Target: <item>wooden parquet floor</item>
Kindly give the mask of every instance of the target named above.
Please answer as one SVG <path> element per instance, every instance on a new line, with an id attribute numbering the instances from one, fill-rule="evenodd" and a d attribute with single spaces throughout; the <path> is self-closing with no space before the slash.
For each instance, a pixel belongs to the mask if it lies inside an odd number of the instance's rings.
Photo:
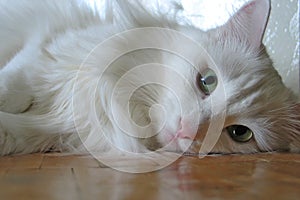
<path id="1" fill-rule="evenodd" d="M 169 200 L 184 199 L 190 200 L 197 199 L 276 199 L 300 199 L 300 154 L 271 153 L 273 154 L 240 155 L 208 156 L 201 159 L 185 155 L 167 167 L 154 172 L 136 174 L 121 172 L 110 168 L 100 163 L 91 156 L 75 156 L 56 154 L 38 154 L 15 156 L 0 157 L 0 200 L 46 200 L 50 199 L 64 200 L 115 199 L 141 200 L 154 199 Z M 127 162 L 118 162 L 123 165 Z M 138 165 L 138 161 L 134 164 Z"/>

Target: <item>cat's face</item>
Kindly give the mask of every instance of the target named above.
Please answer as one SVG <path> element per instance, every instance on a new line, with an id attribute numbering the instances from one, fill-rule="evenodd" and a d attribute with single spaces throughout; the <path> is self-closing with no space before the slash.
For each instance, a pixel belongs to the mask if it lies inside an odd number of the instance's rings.
<path id="1" fill-rule="evenodd" d="M 223 26 L 205 33 L 188 30 L 183 32 L 202 44 L 208 55 L 188 47 L 182 47 L 190 54 L 194 54 L 192 63 L 186 62 L 171 53 L 162 53 L 163 63 L 177 73 L 172 73 L 167 70 L 157 75 L 167 87 L 160 85 L 145 86 L 142 93 L 137 94 L 132 104 L 133 119 L 140 125 L 147 125 L 152 119 L 153 131 L 158 134 L 143 141 L 149 149 L 163 148 L 174 151 L 185 151 L 198 153 L 201 147 L 201 153 L 215 152 L 228 153 L 241 152 L 245 153 L 276 150 L 288 150 L 299 151 L 300 147 L 299 106 L 295 96 L 283 84 L 261 42 L 269 13 L 269 0 L 254 1 L 245 6 Z M 141 107 L 135 102 L 145 102 L 146 107 L 141 103 Z M 148 115 L 150 106 L 152 110 Z"/>

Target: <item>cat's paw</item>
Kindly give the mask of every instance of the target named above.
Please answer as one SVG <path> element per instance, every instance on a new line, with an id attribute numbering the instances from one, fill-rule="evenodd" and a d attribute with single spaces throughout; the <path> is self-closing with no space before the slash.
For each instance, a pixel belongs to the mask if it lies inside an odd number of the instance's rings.
<path id="1" fill-rule="evenodd" d="M 29 108 L 32 103 L 33 98 L 24 91 L 15 91 L 9 90 L 4 87 L 1 87 L 0 85 L 0 111 L 11 113 L 19 113 L 23 112 L 27 109 Z"/>

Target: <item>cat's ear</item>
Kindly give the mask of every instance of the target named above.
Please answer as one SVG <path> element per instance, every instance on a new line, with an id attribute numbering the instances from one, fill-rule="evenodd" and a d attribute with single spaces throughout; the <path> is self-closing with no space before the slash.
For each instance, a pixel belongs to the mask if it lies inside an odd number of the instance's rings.
<path id="1" fill-rule="evenodd" d="M 252 0 L 241 8 L 240 10 L 231 17 L 227 23 L 220 28 L 221 34 L 224 38 L 229 36 L 238 38 L 241 41 L 245 41 L 253 47 L 258 48 L 261 46 L 263 37 L 268 20 L 271 7 L 270 4 L 270 0 Z"/>

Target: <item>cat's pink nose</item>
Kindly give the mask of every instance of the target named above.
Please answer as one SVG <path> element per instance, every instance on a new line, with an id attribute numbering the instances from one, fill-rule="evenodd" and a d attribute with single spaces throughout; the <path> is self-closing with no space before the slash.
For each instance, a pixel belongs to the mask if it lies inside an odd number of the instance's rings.
<path id="1" fill-rule="evenodd" d="M 191 132 L 190 128 L 188 124 L 184 122 L 180 119 L 180 125 L 175 137 L 178 138 L 184 139 L 188 139 L 193 140 L 194 138 L 194 134 L 192 133 Z"/>

